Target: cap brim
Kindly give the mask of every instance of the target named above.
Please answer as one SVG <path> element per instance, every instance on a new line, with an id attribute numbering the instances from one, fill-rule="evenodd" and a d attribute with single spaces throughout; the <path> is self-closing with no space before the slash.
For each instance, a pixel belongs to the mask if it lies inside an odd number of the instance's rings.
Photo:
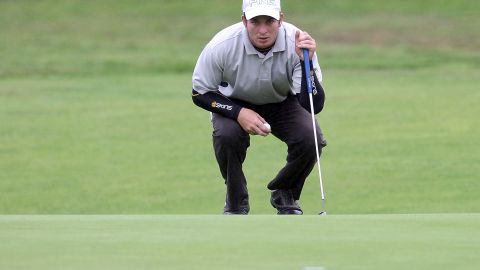
<path id="1" fill-rule="evenodd" d="M 268 16 L 274 18 L 274 19 L 279 20 L 280 16 L 280 12 L 277 10 L 253 10 L 249 11 L 246 11 L 245 14 L 246 19 L 249 20 L 255 17 L 260 16 Z"/>

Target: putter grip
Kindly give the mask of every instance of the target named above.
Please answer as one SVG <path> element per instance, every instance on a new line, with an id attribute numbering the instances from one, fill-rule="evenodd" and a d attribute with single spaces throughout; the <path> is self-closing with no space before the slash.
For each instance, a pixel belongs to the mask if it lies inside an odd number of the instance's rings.
<path id="1" fill-rule="evenodd" d="M 307 90 L 309 94 L 312 94 L 312 84 L 310 74 L 310 66 L 309 53 L 308 49 L 303 49 L 304 61 L 305 69 L 306 75 L 305 73 L 307 85 Z"/>

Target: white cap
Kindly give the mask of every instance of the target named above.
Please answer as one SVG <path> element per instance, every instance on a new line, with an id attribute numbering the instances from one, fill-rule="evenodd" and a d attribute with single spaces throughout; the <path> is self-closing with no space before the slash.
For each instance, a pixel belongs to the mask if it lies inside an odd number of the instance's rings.
<path id="1" fill-rule="evenodd" d="M 281 9 L 280 0 L 243 0 L 243 11 L 247 20 L 249 20 L 254 17 L 262 15 L 270 16 L 279 21 Z"/>

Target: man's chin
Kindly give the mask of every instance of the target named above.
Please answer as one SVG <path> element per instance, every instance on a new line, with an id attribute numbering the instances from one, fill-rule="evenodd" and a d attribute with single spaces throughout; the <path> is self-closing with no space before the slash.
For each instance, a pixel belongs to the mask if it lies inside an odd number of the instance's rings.
<path id="1" fill-rule="evenodd" d="M 269 41 L 267 42 L 257 42 L 257 44 L 255 44 L 255 48 L 256 47 L 260 49 L 265 49 L 269 48 L 273 46 L 273 43 Z"/>

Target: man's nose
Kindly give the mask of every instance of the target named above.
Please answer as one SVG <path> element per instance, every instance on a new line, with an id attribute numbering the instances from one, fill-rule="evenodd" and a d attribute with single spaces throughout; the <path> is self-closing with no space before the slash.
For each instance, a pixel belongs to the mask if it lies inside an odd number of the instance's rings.
<path id="1" fill-rule="evenodd" d="M 268 33 L 268 28 L 266 24 L 261 24 L 259 27 L 259 33 L 262 34 Z"/>

